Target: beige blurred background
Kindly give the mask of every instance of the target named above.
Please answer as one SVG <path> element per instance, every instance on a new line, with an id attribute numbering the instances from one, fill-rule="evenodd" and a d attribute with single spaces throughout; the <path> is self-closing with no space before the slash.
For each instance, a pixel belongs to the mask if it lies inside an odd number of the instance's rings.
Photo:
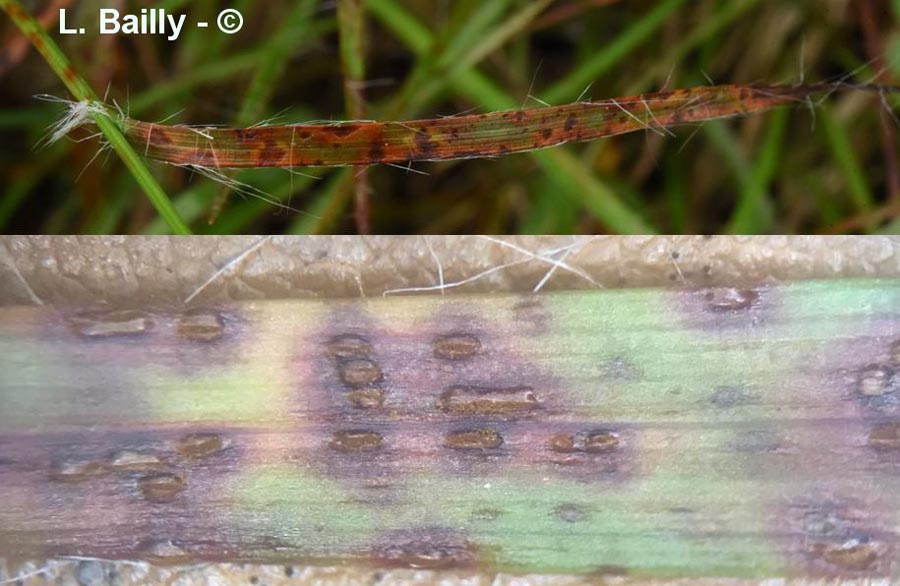
<path id="1" fill-rule="evenodd" d="M 491 236 L 355 237 L 58 237 L 36 236 L 32 237 L 0 237 L 0 304 L 108 304 L 179 305 L 188 300 L 198 303 L 274 298 L 353 297 L 408 293 L 431 294 L 544 291 L 619 287 L 684 286 L 771 282 L 796 279 L 900 275 L 900 237 L 734 237 L 722 236 L 650 237 L 495 237 Z"/>
<path id="2" fill-rule="evenodd" d="M 642 286 L 682 287 L 769 282 L 803 279 L 900 276 L 900 238 L 884 237 L 485 237 L 158 237 L 0 237 L 0 304 L 93 304 L 165 306 L 274 298 L 316 298 L 419 294 L 449 294 L 544 291 Z M 376 568 L 318 568 L 213 564 L 162 569 L 141 563 L 78 559 L 0 562 L 0 584 L 97 586 L 164 585 L 338 586 L 411 585 L 524 586 L 528 585 L 633 584 L 649 582 L 617 576 L 518 576 L 465 572 L 387 571 Z M 682 580 L 665 584 L 757 584 L 738 580 Z M 765 583 L 774 586 L 786 583 L 776 579 Z M 844 583 L 874 583 L 863 579 Z"/>

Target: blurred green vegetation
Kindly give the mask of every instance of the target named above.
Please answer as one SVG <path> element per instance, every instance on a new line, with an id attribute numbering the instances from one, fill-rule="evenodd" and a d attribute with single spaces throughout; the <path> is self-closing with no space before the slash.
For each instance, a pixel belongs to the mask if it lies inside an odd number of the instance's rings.
<path id="1" fill-rule="evenodd" d="M 89 28 L 86 36 L 55 37 L 96 91 L 140 119 L 173 123 L 243 125 L 343 119 L 362 111 L 370 119 L 399 119 L 566 103 L 583 97 L 599 99 L 661 89 L 720 83 L 792 83 L 842 78 L 862 82 L 897 83 L 900 73 L 900 0 L 363 0 L 362 27 L 350 1 L 326 2 L 311 0 L 167 0 L 152 3 L 117 0 L 25 1 L 37 16 L 67 4 L 70 24 Z M 416 164 L 412 169 L 378 166 L 363 174 L 357 169 L 248 170 L 231 175 L 300 212 L 282 209 L 260 198 L 225 192 L 220 185 L 184 170 L 153 163 L 151 168 L 180 213 L 197 233 L 353 233 L 359 229 L 353 203 L 370 191 L 371 230 L 376 233 L 596 233 L 651 230 L 668 233 L 791 233 L 900 231 L 900 185 L 896 176 L 899 127 L 874 96 L 851 93 L 833 96 L 813 111 L 801 108 L 677 129 L 675 138 L 642 133 L 498 159 Z M 65 141 L 43 150 L 35 147 L 62 111 L 61 105 L 34 100 L 36 94 L 66 95 L 62 85 L 34 51 L 23 52 L 21 37 L 5 16 L 0 23 L 0 231 L 36 233 L 164 233 L 167 228 L 117 157 L 98 153 L 97 139 Z M 246 27 L 234 37 L 188 25 L 175 43 L 161 38 L 95 35 L 97 10 L 113 6 L 134 12 L 145 6 L 187 13 L 190 22 L 211 20 L 225 7 L 242 10 Z M 364 103 L 345 93 L 362 87 Z M 339 26 L 338 9 L 341 4 L 347 19 Z"/>

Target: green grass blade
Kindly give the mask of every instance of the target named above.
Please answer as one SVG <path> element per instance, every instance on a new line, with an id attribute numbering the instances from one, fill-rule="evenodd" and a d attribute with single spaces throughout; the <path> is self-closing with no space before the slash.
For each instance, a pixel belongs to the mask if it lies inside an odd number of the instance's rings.
<path id="1" fill-rule="evenodd" d="M 760 153 L 748 177 L 748 183 L 742 193 L 727 229 L 728 233 L 753 234 L 764 232 L 770 232 L 772 228 L 772 212 L 770 203 L 767 198 L 767 192 L 776 173 L 783 151 L 784 140 L 791 114 L 790 110 L 784 109 L 773 112 Z"/>
<path id="2" fill-rule="evenodd" d="M 177 213 L 168 197 L 139 156 L 124 137 L 120 129 L 111 117 L 101 114 L 94 114 L 94 120 L 111 147 L 115 150 L 154 206 L 174 233 L 184 235 L 191 234 L 190 230 Z M 0 0 L 0 6 L 12 19 L 18 28 L 28 37 L 47 62 L 77 100 L 99 103 L 99 99 L 84 79 L 77 74 L 60 48 L 18 0 Z"/>
<path id="3" fill-rule="evenodd" d="M 331 175 L 326 181 L 320 192 L 308 209 L 308 213 L 299 217 L 286 230 L 286 234 L 324 234 L 331 233 L 343 214 L 349 202 L 352 191 L 349 187 L 352 183 L 353 175 L 353 168 L 342 168 Z"/>
<path id="4" fill-rule="evenodd" d="M 623 233 L 650 233 L 654 230 L 633 210 L 623 203 L 611 189 L 585 169 L 581 163 L 569 150 L 561 148 L 531 155 L 560 189 L 561 195 L 578 202 L 613 230 Z M 368 0 L 367 6 L 370 12 L 412 50 L 418 54 L 429 49 L 434 42 L 426 28 L 420 24 L 394 0 Z M 492 110 L 516 109 L 522 105 L 505 93 L 479 71 L 471 68 L 462 70 L 450 77 L 455 91 Z"/>
<path id="5" fill-rule="evenodd" d="M 761 0 L 734 0 L 727 2 L 723 2 L 719 10 L 704 18 L 691 33 L 676 45 L 667 50 L 663 59 L 659 60 L 653 65 L 635 82 L 629 85 L 626 94 L 633 94 L 642 93 L 657 84 L 668 75 L 676 64 L 684 62 L 686 57 L 693 51 L 721 32 L 759 4 Z"/>
<path id="6" fill-rule="evenodd" d="M 317 2 L 313 0 L 299 0 L 295 5 L 259 55 L 259 64 L 244 98 L 240 111 L 236 119 L 236 126 L 244 126 L 256 123 L 264 116 L 268 102 L 277 85 L 278 79 L 282 74 L 291 55 L 303 45 L 294 44 L 293 39 L 302 39 L 308 42 L 313 38 L 310 34 L 310 25 Z"/>
<path id="7" fill-rule="evenodd" d="M 686 0 L 665 0 L 625 30 L 604 49 L 585 61 L 574 71 L 542 93 L 542 98 L 550 104 L 563 103 L 577 99 L 587 87 L 618 64 L 638 46 L 648 40 Z"/>
<path id="8" fill-rule="evenodd" d="M 830 108 L 826 107 L 820 111 L 819 118 L 826 140 L 842 174 L 847 192 L 855 209 L 859 212 L 864 212 L 871 209 L 874 199 L 872 191 L 865 179 L 866 175 L 857 159 L 853 146 L 845 128 L 841 126 Z"/>

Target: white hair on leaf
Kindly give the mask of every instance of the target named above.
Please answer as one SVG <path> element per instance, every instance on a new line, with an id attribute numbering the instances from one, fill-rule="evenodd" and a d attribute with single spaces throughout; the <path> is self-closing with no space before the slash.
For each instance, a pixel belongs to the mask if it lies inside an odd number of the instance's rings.
<path id="1" fill-rule="evenodd" d="M 58 142 L 69 135 L 74 131 L 87 125 L 93 124 L 96 116 L 104 116 L 112 120 L 115 120 L 104 104 L 96 101 L 73 101 L 49 95 L 40 95 L 36 98 L 44 101 L 62 104 L 67 108 L 61 118 L 49 127 L 45 136 L 38 144 L 39 147 L 48 147 Z M 91 139 L 98 135 L 91 135 Z M 120 111 L 120 117 L 124 118 Z"/>
<path id="2" fill-rule="evenodd" d="M 274 196 L 258 188 L 242 182 L 235 178 L 230 176 L 216 168 L 212 167 L 193 164 L 181 165 L 172 164 L 172 166 L 179 167 L 200 175 L 218 184 L 243 197 L 252 197 L 263 201 L 279 209 L 309 216 L 318 220 L 318 217 L 305 211 L 294 208 L 281 202 Z"/>

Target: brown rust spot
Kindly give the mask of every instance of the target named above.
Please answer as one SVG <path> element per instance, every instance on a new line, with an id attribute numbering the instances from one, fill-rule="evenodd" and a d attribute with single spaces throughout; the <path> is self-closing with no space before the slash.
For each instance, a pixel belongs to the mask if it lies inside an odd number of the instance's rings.
<path id="1" fill-rule="evenodd" d="M 482 350 L 482 346 L 480 340 L 472 334 L 450 334 L 438 338 L 434 341 L 433 348 L 434 356 L 440 358 L 451 360 L 461 360 L 472 357 Z"/>
<path id="2" fill-rule="evenodd" d="M 153 503 L 168 503 L 174 501 L 178 496 L 186 487 L 186 482 L 180 475 L 173 473 L 161 473 L 144 476 L 138 479 L 138 487 L 146 500 Z"/>
<path id="3" fill-rule="evenodd" d="M 110 458 L 108 464 L 109 468 L 116 471 L 143 472 L 150 472 L 163 468 L 165 465 L 161 458 L 155 454 L 124 450 L 115 453 Z"/>
<path id="4" fill-rule="evenodd" d="M 883 532 L 882 523 L 877 517 L 881 515 L 873 506 L 877 507 L 873 501 L 867 502 L 858 498 L 862 494 L 857 494 L 850 500 L 831 494 L 826 495 L 819 493 L 806 498 L 797 499 L 790 506 L 790 510 L 772 517 L 781 535 L 790 536 L 792 542 L 800 546 L 799 551 L 818 573 L 827 565 L 831 572 L 855 572 L 885 568 L 880 561 L 887 549 L 873 534 L 873 529 L 877 534 Z"/>
<path id="5" fill-rule="evenodd" d="M 118 336 L 130 336 L 146 334 L 153 329 L 153 322 L 148 315 L 138 311 L 124 310 L 115 311 L 83 313 L 76 316 L 69 321 L 74 331 L 82 336 L 90 338 L 102 338 Z"/>
<path id="6" fill-rule="evenodd" d="M 364 358 L 369 356 L 372 352 L 372 346 L 370 342 L 364 338 L 356 335 L 346 334 L 333 338 L 326 344 L 327 352 L 333 357 L 342 359 L 359 358 Z"/>
<path id="7" fill-rule="evenodd" d="M 438 407 L 445 412 L 460 415 L 512 415 L 532 412 L 540 407 L 540 402 L 532 387 L 524 386 L 508 388 L 492 388 L 457 386 L 447 389 L 438 400 Z"/>
<path id="8" fill-rule="evenodd" d="M 32 32 L 28 34 L 29 39 L 33 45 L 39 52 L 43 53 L 46 49 L 45 44 L 42 38 L 37 34 Z"/>
<path id="9" fill-rule="evenodd" d="M 163 540 L 153 540 L 143 542 L 139 547 L 139 558 L 160 565 L 182 565 L 191 561 L 193 556 L 179 543 L 173 540 L 167 539 Z"/>
<path id="10" fill-rule="evenodd" d="M 858 390 L 861 395 L 871 397 L 875 397 L 882 396 L 893 391 L 891 385 L 893 376 L 891 370 L 885 367 L 878 365 L 870 365 L 863 369 L 859 377 L 858 386 Z"/>
<path id="11" fill-rule="evenodd" d="M 852 539 L 842 544 L 825 544 L 821 543 L 813 545 L 813 553 L 832 565 L 849 571 L 863 571 L 871 567 L 878 557 L 878 551 L 874 544 Z"/>
<path id="12" fill-rule="evenodd" d="M 373 384 L 379 382 L 383 379 L 383 374 L 379 366 L 372 360 L 365 358 L 355 358 L 342 361 L 338 367 L 340 379 L 347 385 L 355 387 Z"/>
<path id="13" fill-rule="evenodd" d="M 481 508 L 473 511 L 471 515 L 471 519 L 478 521 L 495 521 L 505 514 L 503 511 L 495 508 Z"/>
<path id="14" fill-rule="evenodd" d="M 874 448 L 882 450 L 895 450 L 900 449 L 900 422 L 891 422 L 877 425 L 872 428 L 868 438 L 868 445 Z"/>
<path id="15" fill-rule="evenodd" d="M 461 450 L 474 450 L 495 449 L 500 447 L 504 441 L 501 435 L 495 430 L 491 428 L 479 428 L 449 432 L 445 437 L 444 445 L 449 448 Z"/>
<path id="16" fill-rule="evenodd" d="M 371 144 L 367 155 L 370 162 L 377 163 L 383 161 L 385 157 L 385 150 L 383 145 L 380 141 L 376 141 Z"/>
<path id="17" fill-rule="evenodd" d="M 8 13 L 13 20 L 19 22 L 19 23 L 28 21 L 29 17 L 28 13 L 22 8 L 16 4 L 10 3 L 3 3 L 3 7 Z"/>
<path id="18" fill-rule="evenodd" d="M 900 366 L 900 338 L 891 344 L 889 349 L 890 359 L 891 363 L 895 366 Z"/>
<path id="19" fill-rule="evenodd" d="M 399 547 L 385 549 L 379 560 L 386 564 L 413 569 L 437 570 L 467 567 L 474 563 L 474 553 L 468 548 L 456 546 L 433 546 L 426 549 L 420 546 L 407 549 L 403 549 Z"/>
<path id="20" fill-rule="evenodd" d="M 193 310 L 178 317 L 175 322 L 175 329 L 176 335 L 184 339 L 202 342 L 211 342 L 219 339 L 223 336 L 224 330 L 224 322 L 222 318 L 218 313 L 207 310 Z"/>
<path id="21" fill-rule="evenodd" d="M 67 459 L 56 463 L 51 470 L 51 478 L 57 481 L 71 483 L 75 483 L 80 482 L 101 476 L 107 473 L 107 469 L 102 463 L 92 460 Z"/>
<path id="22" fill-rule="evenodd" d="M 178 453 L 187 458 L 194 459 L 201 459 L 206 458 L 220 451 L 224 448 L 225 444 L 221 436 L 215 433 L 201 432 L 187 434 L 176 442 L 176 449 Z"/>
<path id="23" fill-rule="evenodd" d="M 145 139 L 149 143 L 151 136 L 153 144 L 160 145 L 171 145 L 173 142 L 165 128 L 150 122 L 147 126 L 147 135 Z M 154 128 L 160 129 L 160 131 L 154 132 Z"/>
<path id="24" fill-rule="evenodd" d="M 578 505 L 573 503 L 565 503 L 558 506 L 554 511 L 555 516 L 568 523 L 576 523 L 583 520 L 587 517 L 587 513 Z"/>
<path id="25" fill-rule="evenodd" d="M 373 557 L 382 565 L 415 569 L 435 570 L 464 568 L 473 566 L 477 560 L 477 551 L 473 545 L 459 536 L 444 531 L 439 534 L 423 530 L 406 532 L 391 537 L 389 542 L 375 550 Z"/>
<path id="26" fill-rule="evenodd" d="M 264 144 L 264 148 L 259 151 L 260 161 L 265 161 L 271 163 L 279 163 L 288 159 L 288 151 L 280 146 L 274 139 L 267 139 Z"/>
<path id="27" fill-rule="evenodd" d="M 418 156 L 426 159 L 432 157 L 434 154 L 436 147 L 435 143 L 431 141 L 427 134 L 417 133 L 415 134 L 414 141 L 418 150 Z"/>
<path id="28" fill-rule="evenodd" d="M 380 433 L 368 430 L 342 430 L 335 433 L 330 443 L 328 444 L 331 449 L 341 452 L 350 453 L 372 451 L 377 450 L 383 447 L 384 439 Z"/>
<path id="29" fill-rule="evenodd" d="M 372 409 L 380 407 L 384 404 L 386 395 L 384 390 L 374 387 L 369 386 L 349 391 L 347 396 L 353 406 L 362 409 Z"/>
<path id="30" fill-rule="evenodd" d="M 551 317 L 549 312 L 541 300 L 536 297 L 526 297 L 515 303 L 512 309 L 513 318 L 519 326 L 520 333 L 531 335 L 538 335 L 544 333 L 548 330 L 551 321 Z"/>
<path id="31" fill-rule="evenodd" d="M 599 430 L 590 432 L 579 432 L 572 434 L 566 433 L 556 434 L 550 438 L 549 446 L 552 451 L 560 453 L 604 453 L 612 451 L 619 447 L 620 441 L 618 434 L 610 431 Z"/>
<path id="32" fill-rule="evenodd" d="M 703 298 L 707 309 L 716 312 L 733 312 L 746 310 L 752 308 L 759 298 L 759 293 L 751 289 L 723 288 L 716 288 L 707 290 L 703 294 Z"/>

